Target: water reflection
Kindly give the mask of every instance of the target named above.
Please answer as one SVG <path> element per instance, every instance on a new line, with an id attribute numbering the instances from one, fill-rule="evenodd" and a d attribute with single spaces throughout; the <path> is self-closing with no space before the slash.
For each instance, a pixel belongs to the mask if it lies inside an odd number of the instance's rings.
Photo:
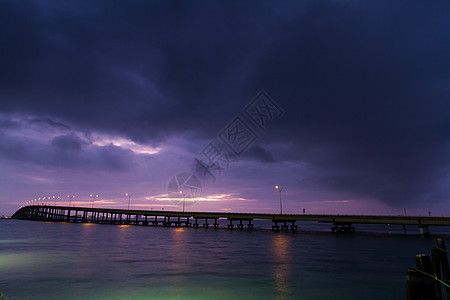
<path id="1" fill-rule="evenodd" d="M 94 228 L 98 226 L 97 224 L 93 223 L 82 223 L 80 236 L 80 247 L 84 247 L 84 248 L 93 246 L 95 242 L 95 237 L 96 231 Z"/>
<path id="2" fill-rule="evenodd" d="M 189 274 L 189 266 L 187 254 L 187 236 L 186 228 L 181 227 L 171 230 L 172 236 L 172 242 L 170 243 L 169 254 L 171 256 L 169 260 L 171 266 L 169 266 L 173 273 L 172 281 L 175 283 L 179 283 L 183 281 L 185 274 Z M 173 290 L 177 290 L 177 286 L 173 286 Z"/>
<path id="3" fill-rule="evenodd" d="M 275 284 L 277 292 L 277 296 L 276 299 L 280 300 L 289 299 L 289 286 L 290 264 L 291 260 L 290 251 L 290 236 L 282 234 L 277 234 L 272 237 L 272 255 L 273 259 L 272 264 L 274 270 Z"/>
<path id="4" fill-rule="evenodd" d="M 121 249 L 126 249 L 129 245 L 130 239 L 129 234 L 130 236 L 130 230 L 132 229 L 131 225 L 117 225 L 116 235 L 113 240 L 115 241 L 117 247 Z"/>

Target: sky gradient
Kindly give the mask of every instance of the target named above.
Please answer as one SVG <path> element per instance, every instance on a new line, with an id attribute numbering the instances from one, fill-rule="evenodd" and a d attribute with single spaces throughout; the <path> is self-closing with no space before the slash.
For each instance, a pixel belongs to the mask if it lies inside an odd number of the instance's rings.
<path id="1" fill-rule="evenodd" d="M 170 193 L 169 183 L 174 176 L 185 173 L 197 175 L 202 189 L 194 203 L 187 202 L 186 211 L 280 212 L 279 194 L 274 185 L 282 186 L 283 213 L 300 213 L 371 214 L 415 214 L 450 215 L 449 181 L 450 159 L 450 23 L 448 2 L 398 1 L 257 1 L 3 1 L 0 6 L 0 214 L 10 215 L 23 204 L 43 197 L 59 204 L 68 203 L 67 195 L 74 196 L 71 205 L 92 206 L 91 194 L 97 195 L 95 207 L 126 208 L 130 199 L 131 209 L 182 210 L 181 204 Z M 220 150 L 221 166 L 208 164 L 215 180 L 198 167 L 211 142 Z M 238 151 L 227 145 L 223 137 L 243 128 L 252 136 L 234 137 L 241 147 Z M 246 111 L 247 104 L 264 116 L 264 126 L 259 126 Z M 259 95 L 265 95 L 268 106 L 263 106 Z"/>

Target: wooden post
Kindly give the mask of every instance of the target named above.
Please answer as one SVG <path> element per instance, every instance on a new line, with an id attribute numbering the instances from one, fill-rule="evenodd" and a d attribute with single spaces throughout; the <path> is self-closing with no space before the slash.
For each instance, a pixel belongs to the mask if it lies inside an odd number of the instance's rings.
<path id="1" fill-rule="evenodd" d="M 406 273 L 406 300 L 422 300 L 423 282 L 423 278 L 425 276 L 418 271 L 414 269 L 408 269 Z"/>
<path id="2" fill-rule="evenodd" d="M 439 300 L 437 297 L 434 283 L 434 279 L 424 274 L 423 273 L 428 274 L 432 276 L 434 275 L 432 264 L 429 255 L 425 254 L 420 254 L 415 257 L 417 271 L 421 271 L 423 275 L 423 286 L 421 295 L 428 300 Z"/>
<path id="3" fill-rule="evenodd" d="M 440 256 L 441 258 L 441 253 L 440 249 L 434 247 L 431 249 L 432 255 L 432 262 L 434 274 L 436 278 L 440 280 L 441 278 L 441 271 L 440 267 L 441 261 Z M 442 300 L 442 293 L 441 284 L 439 281 L 435 280 L 435 287 L 436 295 L 439 300 Z"/>
<path id="4" fill-rule="evenodd" d="M 447 254 L 447 252 L 444 240 L 440 238 L 436 240 L 438 248 L 441 253 L 439 257 L 442 268 L 443 277 L 446 284 L 450 284 L 450 272 Z M 450 299 L 450 288 L 446 287 L 447 300 L 448 299 Z"/>

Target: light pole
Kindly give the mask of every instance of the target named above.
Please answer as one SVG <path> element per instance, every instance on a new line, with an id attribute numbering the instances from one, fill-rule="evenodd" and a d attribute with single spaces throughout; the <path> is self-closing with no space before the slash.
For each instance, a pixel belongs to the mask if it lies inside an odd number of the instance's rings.
<path id="1" fill-rule="evenodd" d="M 128 209 L 129 211 L 130 204 L 131 194 L 126 193 L 125 195 L 128 196 Z"/>
<path id="2" fill-rule="evenodd" d="M 185 209 L 185 198 L 187 193 L 183 193 L 180 189 L 179 193 L 182 195 L 183 195 L 182 210 L 184 213 Z"/>
<path id="3" fill-rule="evenodd" d="M 72 195 L 67 195 L 67 198 L 69 198 L 69 208 L 71 206 L 71 202 L 72 200 L 75 196 L 74 195 L 70 196 Z"/>
<path id="4" fill-rule="evenodd" d="M 282 214 L 282 202 L 281 193 L 283 189 L 283 187 L 278 187 L 280 186 L 276 185 L 275 188 L 276 189 L 279 191 L 280 195 L 280 214 Z"/>
<path id="5" fill-rule="evenodd" d="M 90 194 L 90 197 L 92 197 L 92 208 L 94 208 L 94 202 L 95 198 L 96 198 L 100 197 L 98 195 Z"/>

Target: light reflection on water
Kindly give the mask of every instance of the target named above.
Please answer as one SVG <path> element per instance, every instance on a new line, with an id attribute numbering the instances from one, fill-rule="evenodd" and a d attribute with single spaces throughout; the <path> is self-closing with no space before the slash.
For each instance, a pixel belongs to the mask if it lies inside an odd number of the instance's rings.
<path id="1" fill-rule="evenodd" d="M 0 223 L 0 284 L 2 291 L 14 299 L 113 299 L 302 299 L 400 299 L 404 297 L 404 275 L 407 268 L 414 266 L 414 254 L 429 253 L 435 238 L 423 238 L 417 235 L 358 233 L 352 236 L 318 232 L 300 231 L 296 233 L 259 230 L 252 231 L 174 228 L 101 225 L 89 225 L 8 220 Z M 443 236 L 449 245 L 449 233 L 441 229 L 439 236 Z"/>
<path id="2" fill-rule="evenodd" d="M 277 300 L 283 300 L 288 299 L 289 293 L 288 281 L 290 270 L 290 265 L 291 259 L 289 249 L 291 247 L 290 242 L 290 236 L 283 234 L 278 235 L 274 235 L 272 238 L 273 254 L 273 266 L 274 270 L 275 284 L 277 291 Z"/>

